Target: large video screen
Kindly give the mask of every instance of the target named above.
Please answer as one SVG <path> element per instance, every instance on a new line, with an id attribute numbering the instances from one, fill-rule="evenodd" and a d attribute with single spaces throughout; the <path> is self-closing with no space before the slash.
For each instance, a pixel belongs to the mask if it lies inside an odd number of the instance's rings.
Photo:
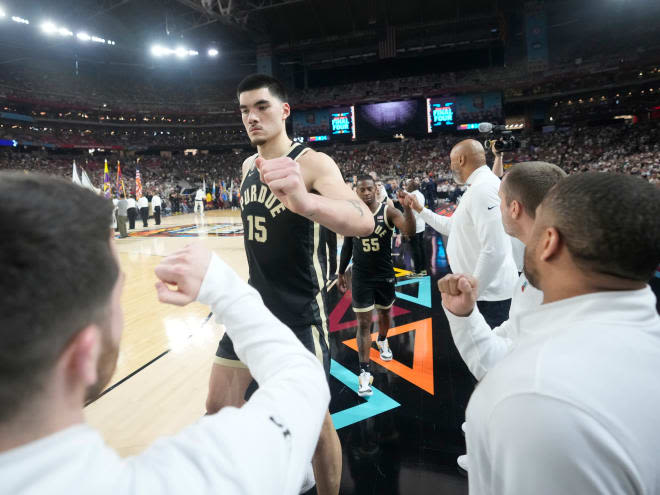
<path id="1" fill-rule="evenodd" d="M 333 138 L 351 139 L 355 139 L 356 135 L 354 107 L 335 108 L 329 110 L 329 122 L 330 132 Z"/>
<path id="2" fill-rule="evenodd" d="M 360 105 L 356 107 L 355 112 L 356 129 L 358 138 L 391 137 L 397 134 L 410 135 L 418 135 L 425 132 L 424 126 L 426 121 L 424 101 L 420 99 Z"/>
<path id="3" fill-rule="evenodd" d="M 470 94 L 456 97 L 456 112 L 460 123 L 500 122 L 502 118 L 502 101 L 500 93 L 494 92 L 492 93 Z"/>
<path id="4" fill-rule="evenodd" d="M 431 133 L 446 130 L 453 130 L 456 126 L 456 103 L 454 99 L 450 98 L 429 98 L 426 100 L 427 106 L 427 132 Z"/>
<path id="5" fill-rule="evenodd" d="M 500 93 L 484 93 L 480 94 L 472 94 L 442 98 L 436 97 L 427 99 L 427 132 L 441 132 L 445 130 L 475 130 L 480 122 L 498 123 L 502 121 L 502 105 Z"/>
<path id="6" fill-rule="evenodd" d="M 294 136 L 301 138 L 305 142 L 338 140 L 342 141 L 355 139 L 355 132 L 354 107 L 336 107 L 330 108 L 296 111 L 292 114 Z"/>
<path id="7" fill-rule="evenodd" d="M 330 135 L 329 109 L 325 109 L 319 109 L 299 111 L 294 111 L 292 116 L 293 120 L 293 129 L 294 135 L 302 137 L 321 135 Z"/>

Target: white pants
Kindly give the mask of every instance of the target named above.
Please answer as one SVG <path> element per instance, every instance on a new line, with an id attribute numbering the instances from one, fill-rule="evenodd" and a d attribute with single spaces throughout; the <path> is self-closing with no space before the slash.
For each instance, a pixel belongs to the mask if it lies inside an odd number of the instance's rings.
<path id="1" fill-rule="evenodd" d="M 203 201 L 201 200 L 195 200 L 194 213 L 197 214 L 198 212 L 203 215 L 204 213 L 204 208 Z"/>

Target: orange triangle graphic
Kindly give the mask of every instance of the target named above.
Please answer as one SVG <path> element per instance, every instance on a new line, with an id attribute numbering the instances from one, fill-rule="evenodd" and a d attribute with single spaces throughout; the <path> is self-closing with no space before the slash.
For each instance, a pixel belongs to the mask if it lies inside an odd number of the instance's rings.
<path id="1" fill-rule="evenodd" d="M 432 319 L 428 318 L 390 329 L 388 333 L 388 337 L 415 331 L 415 340 L 413 354 L 413 367 L 409 367 L 395 360 L 389 361 L 380 360 L 379 352 L 373 347 L 370 351 L 370 359 L 434 396 L 433 363 L 432 326 Z M 342 342 L 357 352 L 357 339 L 353 338 Z M 371 335 L 372 341 L 376 341 L 378 333 L 376 332 Z"/>

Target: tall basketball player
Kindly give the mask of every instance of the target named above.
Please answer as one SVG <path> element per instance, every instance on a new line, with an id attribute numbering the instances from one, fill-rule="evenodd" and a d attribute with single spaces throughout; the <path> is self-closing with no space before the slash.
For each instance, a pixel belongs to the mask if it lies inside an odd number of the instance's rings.
<path id="1" fill-rule="evenodd" d="M 367 237 L 345 237 L 341 253 L 338 283 L 339 290 L 345 292 L 347 288 L 345 272 L 352 255 L 353 261 L 352 290 L 352 306 L 358 320 L 358 333 L 357 337 L 360 374 L 358 378 L 358 396 L 369 396 L 373 393 L 371 386 L 373 378 L 370 372 L 371 327 L 374 308 L 378 311 L 379 331 L 377 343 L 382 361 L 390 361 L 393 357 L 387 339 L 387 333 L 392 324 L 391 311 L 395 298 L 395 279 L 391 251 L 392 232 L 395 225 L 406 235 L 411 236 L 415 234 L 416 221 L 411 208 L 406 205 L 403 215 L 398 209 L 378 200 L 378 190 L 374 179 L 368 175 L 358 177 L 356 191 L 358 196 L 369 208 L 375 220 L 375 228 Z"/>
<path id="2" fill-rule="evenodd" d="M 373 217 L 365 205 L 345 183 L 337 166 L 330 157 L 291 141 L 286 132 L 285 123 L 290 114 L 286 93 L 281 83 L 272 77 L 260 74 L 249 76 L 240 83 L 237 91 L 243 123 L 252 144 L 256 146 L 258 152 L 243 163 L 240 206 L 244 230 L 244 240 L 249 268 L 249 283 L 258 290 L 267 308 L 292 330 L 304 345 L 322 361 L 328 376 L 330 365 L 327 316 L 324 298 L 325 275 L 323 271 L 325 251 L 320 232 L 321 226 L 344 235 L 367 235 L 375 229 Z M 226 405 L 241 406 L 252 377 L 236 356 L 230 339 L 226 334 L 220 342 L 211 374 L 206 412 L 213 413 Z M 341 474 L 341 446 L 329 413 L 327 413 L 312 464 L 318 494 L 338 494 Z"/>

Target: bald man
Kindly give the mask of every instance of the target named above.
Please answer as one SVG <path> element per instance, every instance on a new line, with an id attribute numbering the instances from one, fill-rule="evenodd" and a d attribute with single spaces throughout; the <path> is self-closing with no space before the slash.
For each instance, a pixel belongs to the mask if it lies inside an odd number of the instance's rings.
<path id="1" fill-rule="evenodd" d="M 638 177 L 598 172 L 571 175 L 557 183 L 538 206 L 531 232 L 526 237 L 524 272 L 531 285 L 543 292 L 543 304 L 533 311 L 520 312 L 511 322 L 510 333 L 517 340 L 510 353 L 488 371 L 470 399 L 466 415 L 466 441 L 470 459 L 469 492 L 494 495 L 525 494 L 545 495 L 566 494 L 660 494 L 658 470 L 660 399 L 660 320 L 656 308 L 656 298 L 648 284 L 660 261 L 660 190 Z M 462 278 L 455 290 L 443 291 L 443 306 L 454 315 L 472 316 L 474 306 L 473 287 Z M 617 191 L 616 203 L 612 201 L 608 191 Z"/>
<path id="2" fill-rule="evenodd" d="M 413 195 L 407 195 L 404 201 L 420 214 L 421 218 L 435 230 L 448 237 L 447 254 L 451 270 L 455 273 L 472 273 L 478 282 L 477 303 L 479 310 L 490 327 L 495 329 L 508 319 L 511 299 L 518 275 L 512 253 L 511 240 L 504 230 L 501 217 L 499 192 L 500 180 L 487 166 L 484 147 L 477 141 L 469 139 L 460 142 L 452 149 L 450 155 L 451 169 L 454 180 L 458 185 L 467 185 L 467 189 L 463 196 L 452 217 L 440 216 L 427 209 Z"/>

